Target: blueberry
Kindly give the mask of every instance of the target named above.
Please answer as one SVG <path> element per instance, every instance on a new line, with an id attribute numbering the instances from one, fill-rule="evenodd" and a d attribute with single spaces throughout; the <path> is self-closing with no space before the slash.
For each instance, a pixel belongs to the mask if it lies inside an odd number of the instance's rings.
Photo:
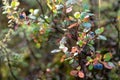
<path id="1" fill-rule="evenodd" d="M 94 65 L 94 69 L 101 69 L 99 70 L 103 69 L 103 65 L 99 63 Z"/>
<path id="2" fill-rule="evenodd" d="M 19 17 L 21 18 L 19 19 L 24 19 L 24 17 L 21 13 Z"/>
<path id="3" fill-rule="evenodd" d="M 95 69 L 98 69 L 98 65 L 96 63 L 94 66 Z"/>
<path id="4" fill-rule="evenodd" d="M 89 33 L 92 38 L 95 36 L 94 33 L 95 32 L 91 32 Z"/>

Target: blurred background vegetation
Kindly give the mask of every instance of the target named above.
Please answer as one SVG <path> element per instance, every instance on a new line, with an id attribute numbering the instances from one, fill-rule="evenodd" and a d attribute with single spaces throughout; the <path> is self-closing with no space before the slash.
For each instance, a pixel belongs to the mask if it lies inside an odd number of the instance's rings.
<path id="1" fill-rule="evenodd" d="M 58 45 L 56 43 L 56 39 L 60 39 L 61 35 L 61 34 L 52 33 L 50 36 L 50 39 L 46 41 L 41 44 L 35 44 L 33 40 L 30 40 L 30 38 L 25 36 L 26 34 L 21 30 L 23 29 L 19 29 L 13 34 L 12 39 L 8 44 L 8 47 L 13 55 L 12 60 L 14 57 L 14 61 L 12 65 L 13 66 L 12 69 L 15 75 L 17 76 L 18 80 L 74 80 L 75 78 L 71 76 L 70 75 L 69 73 L 72 67 L 66 62 L 61 63 L 60 60 L 63 53 L 55 54 L 50 54 L 51 50 L 58 48 Z M 115 69 L 111 70 L 109 74 L 105 74 L 108 75 L 110 75 L 110 79 L 106 79 L 109 80 L 120 80 L 120 55 L 120 0 L 100 0 L 102 2 L 99 2 L 99 0 L 87 0 L 86 5 L 89 5 L 91 13 L 92 12 L 93 13 L 98 17 L 92 17 L 91 20 L 96 24 L 95 27 L 100 26 L 101 26 L 105 27 L 105 31 L 104 34 L 107 38 L 107 40 L 105 41 L 100 41 L 100 40 L 96 42 L 96 49 L 105 50 L 103 51 L 108 51 L 112 52 L 113 56 L 112 62 L 113 60 L 114 62 L 114 64 L 117 65 Z M 6 63 L 2 61 L 3 55 L 0 55 L 0 80 L 14 80 L 12 76 Z M 2 13 L 2 1 L 0 0 L 0 39 L 2 39 L 7 32 L 8 30 L 8 21 L 5 14 L 4 16 Z M 26 15 L 30 14 L 29 11 L 30 8 L 36 9 L 34 8 L 39 8 L 38 3 L 34 0 L 19 0 L 20 2 L 20 8 L 24 8 L 24 11 L 28 14 Z M 47 7 L 46 0 L 40 0 L 40 1 L 42 4 L 44 12 L 47 12 Z M 75 8 L 77 9 L 81 8 L 79 7 Z M 91 80 L 95 80 L 97 79 L 93 79 Z M 32 25 L 35 26 L 37 25 Z"/>

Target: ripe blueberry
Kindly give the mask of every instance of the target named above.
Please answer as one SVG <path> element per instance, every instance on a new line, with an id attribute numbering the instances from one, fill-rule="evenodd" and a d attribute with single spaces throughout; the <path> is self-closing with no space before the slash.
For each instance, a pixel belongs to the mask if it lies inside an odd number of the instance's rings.
<path id="1" fill-rule="evenodd" d="M 101 69 L 99 70 L 103 69 L 103 65 L 100 63 L 94 65 L 94 69 Z"/>
<path id="2" fill-rule="evenodd" d="M 19 18 L 20 16 L 20 19 L 24 19 L 24 18 L 23 14 L 20 14 Z"/>

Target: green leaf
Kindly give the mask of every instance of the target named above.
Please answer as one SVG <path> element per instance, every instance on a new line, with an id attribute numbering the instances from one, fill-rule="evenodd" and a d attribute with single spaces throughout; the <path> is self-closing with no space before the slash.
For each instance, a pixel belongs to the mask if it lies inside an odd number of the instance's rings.
<path id="1" fill-rule="evenodd" d="M 95 47 L 94 49 L 93 45 L 91 45 L 89 46 L 90 50 L 91 50 L 95 52 Z"/>
<path id="2" fill-rule="evenodd" d="M 77 3 L 76 2 L 76 0 L 67 0 L 66 3 L 67 6 L 73 4 Z M 63 0 L 63 1 L 64 1 L 65 0 Z"/>
<path id="3" fill-rule="evenodd" d="M 59 10 L 63 8 L 64 6 L 61 4 L 57 5 L 55 5 L 56 9 Z"/>
<path id="4" fill-rule="evenodd" d="M 52 9 L 52 7 L 48 1 L 47 5 L 50 9 L 51 11 Z"/>
<path id="5" fill-rule="evenodd" d="M 69 64 L 72 64 L 74 60 L 75 59 L 71 59 L 69 62 Z"/>
<path id="6" fill-rule="evenodd" d="M 83 7 L 84 11 L 87 11 L 85 12 L 89 11 L 89 5 L 85 3 L 84 5 L 83 3 Z"/>
<path id="7" fill-rule="evenodd" d="M 53 10 L 53 13 L 57 14 L 57 10 Z"/>
<path id="8" fill-rule="evenodd" d="M 91 57 L 87 56 L 87 59 L 88 61 L 91 60 Z"/>
<path id="9" fill-rule="evenodd" d="M 19 6 L 20 3 L 16 1 L 12 1 L 11 4 L 12 7 L 16 7 Z"/>
<path id="10" fill-rule="evenodd" d="M 29 12 L 32 13 L 34 12 L 34 9 L 30 9 Z"/>
<path id="11" fill-rule="evenodd" d="M 69 57 L 64 60 L 66 61 L 72 59 L 72 57 Z"/>
<path id="12" fill-rule="evenodd" d="M 81 46 L 85 43 L 81 40 L 76 43 L 81 47 L 83 47 Z"/>
<path id="13" fill-rule="evenodd" d="M 108 65 L 112 67 L 116 67 L 115 66 L 112 62 L 108 62 Z"/>
<path id="14" fill-rule="evenodd" d="M 93 68 L 93 64 L 90 64 L 88 67 L 89 70 L 92 70 Z"/>
<path id="15" fill-rule="evenodd" d="M 78 19 L 79 17 L 80 19 L 80 12 L 75 12 L 74 15 L 74 17 Z"/>
<path id="16" fill-rule="evenodd" d="M 86 28 L 90 28 L 92 26 L 91 23 L 85 22 L 84 24 L 83 22 L 83 26 Z"/>
<path id="17" fill-rule="evenodd" d="M 112 54 L 110 53 L 106 53 L 104 56 L 104 61 L 108 61 L 112 58 Z"/>
<path id="18" fill-rule="evenodd" d="M 92 44 L 93 46 L 94 43 L 93 39 L 92 41 L 91 39 L 90 44 Z"/>
<path id="19" fill-rule="evenodd" d="M 40 43 L 36 43 L 36 47 L 39 48 L 41 47 L 41 44 Z"/>
<path id="20" fill-rule="evenodd" d="M 93 16 L 95 15 L 91 13 L 87 13 L 88 16 Z"/>
<path id="21" fill-rule="evenodd" d="M 63 0 L 58 0 L 59 3 L 63 2 L 61 1 Z"/>
<path id="22" fill-rule="evenodd" d="M 108 39 L 104 36 L 102 34 L 101 36 L 100 34 L 97 38 L 97 39 L 106 40 Z"/>
<path id="23" fill-rule="evenodd" d="M 80 70 L 81 68 L 81 66 L 79 66 L 75 69 Z"/>
<path id="24" fill-rule="evenodd" d="M 80 20 L 81 18 L 83 21 L 84 17 L 88 14 L 86 12 L 81 12 Z"/>
<path id="25" fill-rule="evenodd" d="M 102 28 L 97 28 L 99 29 L 95 30 L 95 32 L 97 35 L 103 33 L 104 31 L 104 27 L 100 27 Z"/>

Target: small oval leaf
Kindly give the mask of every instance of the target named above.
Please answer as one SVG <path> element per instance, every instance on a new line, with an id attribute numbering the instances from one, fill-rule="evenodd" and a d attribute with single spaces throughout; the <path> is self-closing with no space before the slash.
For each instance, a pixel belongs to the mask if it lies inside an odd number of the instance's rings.
<path id="1" fill-rule="evenodd" d="M 92 24 L 91 26 L 91 23 L 86 22 L 82 24 L 84 25 L 83 26 L 86 28 L 91 28 Z"/>
<path id="2" fill-rule="evenodd" d="M 102 34 L 101 36 L 100 34 L 97 38 L 97 39 L 106 40 L 108 39 L 104 36 Z"/>
<path id="3" fill-rule="evenodd" d="M 81 70 L 80 72 L 79 70 L 78 75 L 80 78 L 84 78 L 85 75 L 84 74 Z"/>
<path id="4" fill-rule="evenodd" d="M 78 23 L 75 23 L 71 24 L 68 28 L 70 29 L 75 27 L 78 26 Z"/>
<path id="5" fill-rule="evenodd" d="M 112 69 L 112 66 L 109 66 L 107 62 L 102 62 L 105 68 L 110 69 Z"/>
<path id="6" fill-rule="evenodd" d="M 90 64 L 88 67 L 89 70 L 92 70 L 93 68 L 93 64 Z"/>
<path id="7" fill-rule="evenodd" d="M 79 17 L 80 19 L 80 12 L 75 12 L 74 15 L 74 17 L 78 19 Z"/>
<path id="8" fill-rule="evenodd" d="M 70 73 L 70 75 L 75 76 L 77 75 L 78 71 L 76 70 L 72 70 Z"/>
<path id="9" fill-rule="evenodd" d="M 95 30 L 95 32 L 97 35 L 103 33 L 104 31 L 104 27 L 100 27 L 102 28 L 97 28 L 99 29 Z"/>
<path id="10" fill-rule="evenodd" d="M 104 61 L 108 61 L 112 58 L 112 54 L 110 53 L 106 53 L 103 58 L 104 58 Z"/>

